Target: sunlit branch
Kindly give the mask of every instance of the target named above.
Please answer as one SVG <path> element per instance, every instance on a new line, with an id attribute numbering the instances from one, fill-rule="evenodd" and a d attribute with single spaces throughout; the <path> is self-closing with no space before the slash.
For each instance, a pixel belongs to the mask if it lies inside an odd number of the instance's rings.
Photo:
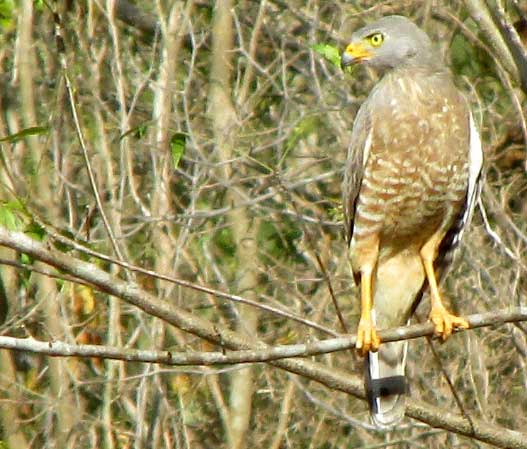
<path id="1" fill-rule="evenodd" d="M 311 343 L 275 346 L 271 346 L 267 348 L 229 352 L 188 352 L 143 350 L 97 345 L 83 345 L 71 344 L 60 341 L 41 341 L 31 338 L 17 338 L 5 336 L 0 336 L 0 348 L 31 352 L 62 357 L 74 356 L 81 357 L 94 357 L 128 361 L 156 363 L 168 365 L 184 366 L 193 365 L 211 365 L 268 362 L 285 358 L 312 356 L 355 348 L 356 335 L 350 335 Z M 465 317 L 470 324 L 470 329 L 499 325 L 512 322 L 527 321 L 527 307 L 519 307 L 509 310 L 470 315 Z M 379 334 L 383 342 L 407 340 L 433 335 L 434 329 L 432 323 L 424 323 L 382 331 Z M 466 330 L 459 328 L 458 332 Z"/>

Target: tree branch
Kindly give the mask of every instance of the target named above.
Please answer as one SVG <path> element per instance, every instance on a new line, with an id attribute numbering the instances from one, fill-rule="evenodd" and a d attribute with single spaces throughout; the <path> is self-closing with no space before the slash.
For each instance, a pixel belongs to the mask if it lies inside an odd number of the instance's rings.
<path id="1" fill-rule="evenodd" d="M 520 75 L 518 69 L 507 45 L 501 34 L 495 25 L 488 7 L 483 0 L 465 0 L 464 3 L 468 10 L 471 17 L 478 25 L 478 26 L 484 34 L 493 49 L 499 56 L 501 62 L 508 72 L 516 82 L 520 82 Z"/>
<path id="2" fill-rule="evenodd" d="M 157 317 L 183 330 L 226 348 L 236 350 L 264 349 L 266 344 L 259 342 L 251 342 L 239 334 L 229 330 L 220 328 L 212 323 L 173 306 L 167 301 L 162 301 L 143 290 L 137 284 L 118 279 L 90 264 L 49 248 L 43 243 L 33 240 L 22 233 L 11 232 L 0 226 L 0 245 L 8 247 L 27 254 L 34 258 L 60 269 L 73 276 L 81 278 L 107 293 L 120 298 L 149 314 Z M 471 417 L 470 421 L 465 417 L 408 397 L 407 402 L 406 415 L 435 427 L 441 428 L 485 442 L 499 447 L 513 449 L 527 449 L 527 434 L 514 431 Z M 274 366 L 316 381 L 331 389 L 341 391 L 363 399 L 365 398 L 362 381 L 359 377 L 344 371 L 306 360 L 285 359 L 269 362 Z"/>
<path id="3" fill-rule="evenodd" d="M 516 65 L 518 71 L 520 84 L 524 92 L 527 94 L 527 50 L 524 46 L 518 33 L 509 19 L 505 11 L 502 1 L 496 1 L 496 7 L 490 10 L 496 24 L 501 33 L 503 38 L 508 46 L 512 57 Z"/>
<path id="4" fill-rule="evenodd" d="M 214 365 L 248 363 L 269 362 L 280 359 L 311 356 L 352 349 L 356 346 L 356 335 L 350 335 L 311 343 L 275 346 L 263 349 L 240 350 L 230 353 L 218 352 L 183 352 L 144 350 L 98 345 L 83 345 L 71 344 L 60 341 L 42 341 L 31 338 L 17 338 L 6 336 L 0 336 L 0 348 L 37 353 L 51 356 L 66 357 L 72 356 L 83 357 L 92 357 L 128 361 L 155 363 L 176 366 L 203 365 L 207 366 Z M 508 310 L 469 315 L 465 317 L 470 324 L 470 329 L 492 326 L 497 326 L 507 323 L 522 321 L 527 321 L 527 307 L 518 307 Z M 380 337 L 383 342 L 389 342 L 413 339 L 425 336 L 432 336 L 434 332 L 433 323 L 425 323 L 391 329 L 379 332 Z M 456 329 L 456 333 L 467 330 L 465 329 Z"/>

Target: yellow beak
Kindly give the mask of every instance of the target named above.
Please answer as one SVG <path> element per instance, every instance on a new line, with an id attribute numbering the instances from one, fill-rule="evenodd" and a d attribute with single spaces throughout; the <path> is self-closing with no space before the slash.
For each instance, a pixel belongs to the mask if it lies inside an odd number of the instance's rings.
<path id="1" fill-rule="evenodd" d="M 350 65 L 362 62 L 371 58 L 373 54 L 365 48 L 364 44 L 359 42 L 360 43 L 352 43 L 347 46 L 341 57 L 341 67 L 343 68 Z"/>

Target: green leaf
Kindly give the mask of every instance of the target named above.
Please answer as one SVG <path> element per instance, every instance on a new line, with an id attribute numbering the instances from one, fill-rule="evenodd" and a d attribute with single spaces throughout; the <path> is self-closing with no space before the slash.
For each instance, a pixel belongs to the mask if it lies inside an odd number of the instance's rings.
<path id="1" fill-rule="evenodd" d="M 261 250 L 264 263 L 272 265 L 276 263 L 276 260 L 292 260 L 300 263 L 303 259 L 297 248 L 298 241 L 302 236 L 302 231 L 293 220 L 285 219 L 279 223 L 275 223 L 268 221 L 262 221 L 258 230 L 257 240 L 258 246 Z"/>
<path id="2" fill-rule="evenodd" d="M 20 262 L 21 263 L 25 265 L 31 265 L 33 262 L 33 258 L 28 255 L 24 253 L 21 253 L 19 258 Z"/>
<path id="3" fill-rule="evenodd" d="M 37 127 L 30 127 L 22 130 L 18 132 L 7 136 L 2 138 L 0 138 L 0 142 L 5 142 L 14 143 L 25 138 L 29 136 L 36 135 L 45 134 L 49 132 L 49 127 L 35 126 Z"/>
<path id="4" fill-rule="evenodd" d="M 24 210 L 24 206 L 20 202 L 15 200 L 15 201 L 0 203 L 0 225 L 6 228 L 11 231 L 23 231 L 25 223 L 24 222 L 22 213 Z"/>
<path id="5" fill-rule="evenodd" d="M 332 63 L 335 67 L 340 68 L 341 63 L 341 59 L 340 52 L 338 48 L 332 45 L 326 44 L 316 44 L 311 46 L 313 50 L 321 55 L 327 60 Z"/>
<path id="6" fill-rule="evenodd" d="M 13 210 L 14 211 L 22 212 L 26 213 L 26 208 L 24 204 L 18 199 L 14 199 L 14 200 L 1 203 L 3 207 L 7 207 Z"/>
<path id="7" fill-rule="evenodd" d="M 231 229 L 227 228 L 223 228 L 218 231 L 214 236 L 214 240 L 215 244 L 221 251 L 225 256 L 229 256 L 234 257 L 236 253 L 236 243 Z"/>
<path id="8" fill-rule="evenodd" d="M 185 151 L 187 135 L 183 133 L 175 133 L 170 140 L 170 149 L 172 157 L 173 164 L 175 169 L 177 169 L 179 165 L 181 159 Z"/>
<path id="9" fill-rule="evenodd" d="M 9 28 L 13 26 L 15 22 L 15 5 L 13 0 L 0 0 L 0 27 L 5 29 Z"/>
<path id="10" fill-rule="evenodd" d="M 24 232 L 28 237 L 30 237 L 35 240 L 39 241 L 43 241 L 45 236 L 46 236 L 46 232 L 44 228 L 39 225 L 38 223 L 33 222 L 29 224 L 29 225 L 25 227 Z"/>
<path id="11" fill-rule="evenodd" d="M 2 207 L 1 209 L 0 207 L 0 225 L 6 228 L 11 231 L 17 230 L 17 222 L 15 214 L 10 210 Z"/>

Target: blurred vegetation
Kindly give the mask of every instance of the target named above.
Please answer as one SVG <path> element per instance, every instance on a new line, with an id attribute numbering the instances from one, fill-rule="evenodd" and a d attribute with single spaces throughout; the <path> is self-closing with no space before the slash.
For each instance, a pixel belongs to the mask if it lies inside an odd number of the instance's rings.
<path id="1" fill-rule="evenodd" d="M 243 330 L 246 322 L 249 336 L 273 344 L 303 342 L 327 336 L 300 323 L 256 309 L 248 319 L 244 307 L 142 275 L 136 275 L 58 244 L 54 232 L 136 265 L 285 309 L 335 331 L 341 329 L 321 267 L 325 268 L 350 332 L 356 325 L 360 306 L 348 267 L 340 213 L 341 172 L 356 111 L 375 82 L 375 75 L 360 68 L 348 74 L 340 71 L 339 53 L 354 29 L 387 13 L 413 17 L 433 38 L 471 102 L 483 137 L 486 160 L 486 179 L 482 198 L 489 221 L 486 225 L 478 212 L 444 290 L 463 315 L 525 304 L 527 255 L 527 155 L 522 127 L 525 116 L 525 95 L 516 79 L 496 67 L 499 58 L 461 1 L 234 1 L 229 11 L 233 38 L 224 79 L 213 78 L 215 27 L 220 1 L 96 2 L 49 2 L 0 0 L 1 47 L 0 136 L 0 226 L 25 232 L 83 260 L 87 259 L 121 278 L 136 281 L 162 299 L 221 325 Z M 364 402 L 262 364 L 247 370 L 252 391 L 241 394 L 234 379 L 246 372 L 236 367 L 182 369 L 93 359 L 59 359 L 2 350 L 0 354 L 0 448 L 157 448 L 262 447 L 278 448 L 417 447 L 488 447 L 481 443 L 408 420 L 401 429 L 390 433 L 371 431 Z M 1 270 L 3 335 L 150 349 L 199 352 L 216 348 L 91 288 L 4 265 Z M 519 325 L 464 333 L 438 348 L 441 362 L 469 413 L 512 429 L 527 429 L 527 327 Z M 453 394 L 425 340 L 412 341 L 408 365 L 412 396 L 459 413 Z M 329 366 L 362 373 L 361 360 L 349 352 L 316 358 Z M 66 53 L 57 50 L 50 6 L 58 9 Z M 235 444 L 234 418 L 245 412 L 249 425 Z M 224 108 L 213 109 L 214 85 L 226 87 Z M 69 77 L 80 122 L 75 123 L 64 74 Z M 512 24 L 526 19 L 511 4 L 506 7 Z M 0 258 L 33 263 L 2 247 Z M 424 322 L 429 306 L 426 297 L 416 316 Z M 111 233 L 95 200 L 95 190 L 100 199 Z M 89 183 L 87 160 L 93 169 L 95 184 Z M 246 271 L 255 275 L 251 284 L 243 284 Z M 86 142 L 86 155 L 79 141 L 79 132 Z"/>

